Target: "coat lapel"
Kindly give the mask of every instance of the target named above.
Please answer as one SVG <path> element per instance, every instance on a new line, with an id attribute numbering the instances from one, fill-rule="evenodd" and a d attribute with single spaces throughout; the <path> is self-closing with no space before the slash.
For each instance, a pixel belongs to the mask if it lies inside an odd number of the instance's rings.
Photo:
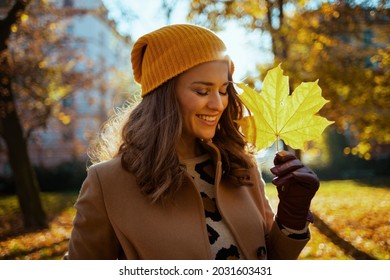
<path id="1" fill-rule="evenodd" d="M 246 186 L 236 187 L 227 185 L 223 179 L 217 187 L 217 205 L 222 215 L 232 232 L 246 259 L 256 259 L 257 250 L 261 247 L 265 247 L 264 231 L 265 231 L 264 217 L 261 216 L 252 197 L 248 191 Z"/>
<path id="2" fill-rule="evenodd" d="M 264 232 L 266 227 L 264 218 L 257 207 L 253 197 L 247 189 L 253 186 L 251 175 L 254 175 L 247 169 L 231 170 L 232 176 L 227 180 L 222 178 L 222 167 L 221 156 L 218 148 L 210 141 L 202 141 L 203 145 L 211 155 L 214 161 L 216 168 L 215 176 L 216 198 L 217 205 L 221 214 L 235 238 L 243 253 L 246 259 L 257 259 L 257 250 L 260 248 L 265 248 Z"/>

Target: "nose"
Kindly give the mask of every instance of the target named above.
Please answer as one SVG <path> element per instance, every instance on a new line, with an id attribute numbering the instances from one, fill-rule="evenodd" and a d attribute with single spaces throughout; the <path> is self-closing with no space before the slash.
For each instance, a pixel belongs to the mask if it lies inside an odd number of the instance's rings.
<path id="1" fill-rule="evenodd" d="M 219 111 L 223 111 L 225 108 L 223 100 L 223 96 L 217 91 L 212 94 L 209 95 L 210 99 L 209 97 L 208 107 L 213 110 Z"/>

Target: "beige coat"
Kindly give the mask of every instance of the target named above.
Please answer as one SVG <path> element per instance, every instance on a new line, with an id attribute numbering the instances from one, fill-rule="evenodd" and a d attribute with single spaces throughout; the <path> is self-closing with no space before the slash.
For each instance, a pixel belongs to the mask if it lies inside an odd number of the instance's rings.
<path id="1" fill-rule="evenodd" d="M 121 168 L 121 158 L 116 158 L 93 166 L 88 170 L 88 175 L 82 186 L 80 194 L 75 206 L 77 210 L 69 246 L 69 251 L 64 259 L 147 259 L 151 260 L 174 259 L 212 259 L 211 249 L 206 228 L 204 209 L 201 197 L 192 180 L 188 177 L 174 198 L 173 203 L 161 204 L 151 204 L 138 188 L 135 177 Z M 215 183 L 217 205 L 220 212 L 246 259 L 296 259 L 308 240 L 297 240 L 289 238 L 280 231 L 274 220 L 274 215 L 264 192 L 264 182 L 256 167 L 250 170 L 235 170 L 236 177 L 232 176 L 226 179 L 221 179 L 222 166 L 218 149 L 211 143 L 206 143 L 216 165 Z M 253 186 L 245 186 L 249 179 Z"/>

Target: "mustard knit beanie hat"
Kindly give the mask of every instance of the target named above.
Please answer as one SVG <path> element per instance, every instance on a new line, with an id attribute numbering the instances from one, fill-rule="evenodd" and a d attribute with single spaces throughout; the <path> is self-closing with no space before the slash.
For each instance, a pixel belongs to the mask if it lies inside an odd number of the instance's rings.
<path id="1" fill-rule="evenodd" d="M 134 44 L 131 54 L 131 60 L 135 80 L 142 85 L 142 97 L 143 97 L 170 79 L 187 70 L 201 63 L 217 60 L 227 60 L 231 65 L 231 71 L 233 72 L 234 68 L 233 64 L 227 55 L 225 45 L 221 39 L 212 31 L 203 27 L 190 24 L 175 24 L 163 27 L 140 37 Z"/>

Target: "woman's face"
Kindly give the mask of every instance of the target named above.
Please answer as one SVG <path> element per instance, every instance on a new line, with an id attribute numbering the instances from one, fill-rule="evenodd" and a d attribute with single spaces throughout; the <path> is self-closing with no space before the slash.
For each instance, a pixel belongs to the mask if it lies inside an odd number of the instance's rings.
<path id="1" fill-rule="evenodd" d="M 224 61 L 213 61 L 198 65 L 190 69 L 178 76 L 176 87 L 176 94 L 179 104 L 183 120 L 182 134 L 181 138 L 186 143 L 192 143 L 196 138 L 203 139 L 210 139 L 214 137 L 217 125 L 222 114 L 228 104 L 228 97 L 227 88 L 229 83 L 228 76 L 228 63 Z"/>

